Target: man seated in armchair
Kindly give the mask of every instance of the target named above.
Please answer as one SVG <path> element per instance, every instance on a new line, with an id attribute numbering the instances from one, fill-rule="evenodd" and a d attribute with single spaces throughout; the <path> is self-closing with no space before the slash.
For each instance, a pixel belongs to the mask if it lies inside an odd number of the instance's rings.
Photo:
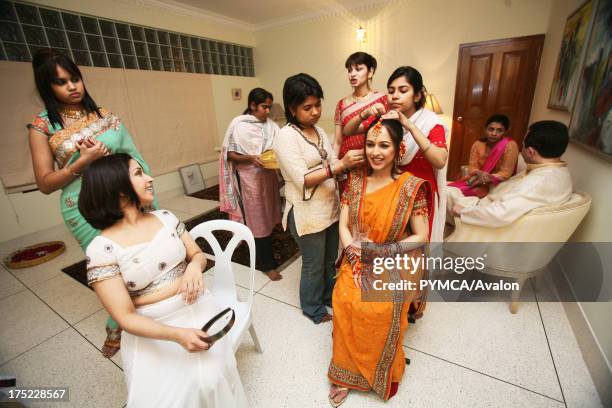
<path id="1" fill-rule="evenodd" d="M 526 213 L 534 209 L 547 206 L 564 204 L 569 199 L 572 193 L 572 183 L 569 171 L 565 162 L 561 161 L 560 157 L 566 150 L 569 140 L 568 127 L 558 121 L 539 121 L 530 125 L 523 143 L 522 155 L 528 167 L 508 180 L 499 184 L 485 197 L 481 199 L 474 197 L 465 197 L 458 188 L 447 187 L 447 209 L 450 214 L 447 220 L 452 221 L 454 217 L 459 217 L 462 223 L 476 225 L 492 227 L 502 227 L 510 224 Z"/>

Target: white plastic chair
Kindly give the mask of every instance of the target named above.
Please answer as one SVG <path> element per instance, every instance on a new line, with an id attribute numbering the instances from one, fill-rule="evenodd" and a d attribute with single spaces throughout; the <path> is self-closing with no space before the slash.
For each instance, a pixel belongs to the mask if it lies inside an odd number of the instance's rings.
<path id="1" fill-rule="evenodd" d="M 255 243 L 253 235 L 249 228 L 240 223 L 226 220 L 214 220 L 204 222 L 194 227 L 190 233 L 194 240 L 201 237 L 207 240 L 214 252 L 215 260 L 213 283 L 211 291 L 222 307 L 232 307 L 236 314 L 236 320 L 230 333 L 234 352 L 238 349 L 248 329 L 252 337 L 258 352 L 263 352 L 256 334 L 252 319 L 252 304 L 254 289 L 255 267 Z M 248 298 L 244 301 L 240 301 L 237 297 L 236 286 L 231 260 L 234 251 L 241 241 L 246 241 L 250 254 L 250 274 Z M 217 230 L 232 231 L 233 236 L 223 251 L 219 243 L 212 233 Z"/>

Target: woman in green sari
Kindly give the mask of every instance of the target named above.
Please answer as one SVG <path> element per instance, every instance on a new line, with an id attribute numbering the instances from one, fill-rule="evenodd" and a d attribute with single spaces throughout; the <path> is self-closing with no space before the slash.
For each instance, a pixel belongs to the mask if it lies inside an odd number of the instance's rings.
<path id="1" fill-rule="evenodd" d="M 90 242 L 101 232 L 94 228 L 83 218 L 78 209 L 78 198 L 81 187 L 81 174 L 88 165 L 99 158 L 114 153 L 126 153 L 139 162 L 145 172 L 150 173 L 149 168 L 135 146 L 126 128 L 118 116 L 98 106 L 87 92 L 79 69 L 76 64 L 64 55 L 54 50 L 44 49 L 35 54 L 32 62 L 37 90 L 45 106 L 44 110 L 27 126 L 29 130 L 29 141 L 35 178 L 39 189 L 43 194 L 49 194 L 61 189 L 60 205 L 63 218 L 67 227 L 84 251 Z M 103 347 L 103 354 L 108 357 L 114 355 L 119 348 L 121 331 L 117 324 L 109 317 L 106 328 L 108 336 Z"/>

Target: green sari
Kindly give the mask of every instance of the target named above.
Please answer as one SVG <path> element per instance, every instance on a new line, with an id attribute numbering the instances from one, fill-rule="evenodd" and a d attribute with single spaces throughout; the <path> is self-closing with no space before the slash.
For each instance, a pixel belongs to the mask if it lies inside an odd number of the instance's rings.
<path id="1" fill-rule="evenodd" d="M 127 129 L 118 116 L 101 108 L 102 119 L 93 113 L 77 120 L 65 128 L 62 128 L 58 125 L 53 126 L 50 122 L 46 111 L 41 112 L 28 127 L 35 129 L 47 136 L 49 145 L 57 164 L 60 169 L 73 163 L 80 157 L 80 153 L 75 143 L 83 138 L 90 137 L 100 141 L 113 153 L 127 153 L 141 165 L 146 174 L 150 174 L 150 168 L 144 160 L 135 145 Z M 78 199 L 81 187 L 81 176 L 62 188 L 60 203 L 61 213 L 67 227 L 84 251 L 92 240 L 101 232 L 94 228 L 83 218 L 78 209 Z"/>

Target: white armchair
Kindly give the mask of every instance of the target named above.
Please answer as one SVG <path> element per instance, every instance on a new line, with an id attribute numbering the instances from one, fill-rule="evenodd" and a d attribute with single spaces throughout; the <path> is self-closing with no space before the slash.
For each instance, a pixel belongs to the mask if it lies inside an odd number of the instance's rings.
<path id="1" fill-rule="evenodd" d="M 510 225 L 503 227 L 493 228 L 464 224 L 459 218 L 455 218 L 455 231 L 444 241 L 451 243 L 475 242 L 484 243 L 517 242 L 536 242 L 559 243 L 539 246 L 533 251 L 523 251 L 519 254 L 512 250 L 512 246 L 504 247 L 500 245 L 492 245 L 487 248 L 487 256 L 485 273 L 497 276 L 513 278 L 519 283 L 519 290 L 513 292 L 510 311 L 515 314 L 518 310 L 520 292 L 526 280 L 537 275 L 552 259 L 573 233 L 589 210 L 591 203 L 591 198 L 589 194 L 577 191 L 573 193 L 569 200 L 563 205 L 538 208 L 527 213 Z M 518 254 L 521 260 L 520 264 L 516 261 Z"/>

